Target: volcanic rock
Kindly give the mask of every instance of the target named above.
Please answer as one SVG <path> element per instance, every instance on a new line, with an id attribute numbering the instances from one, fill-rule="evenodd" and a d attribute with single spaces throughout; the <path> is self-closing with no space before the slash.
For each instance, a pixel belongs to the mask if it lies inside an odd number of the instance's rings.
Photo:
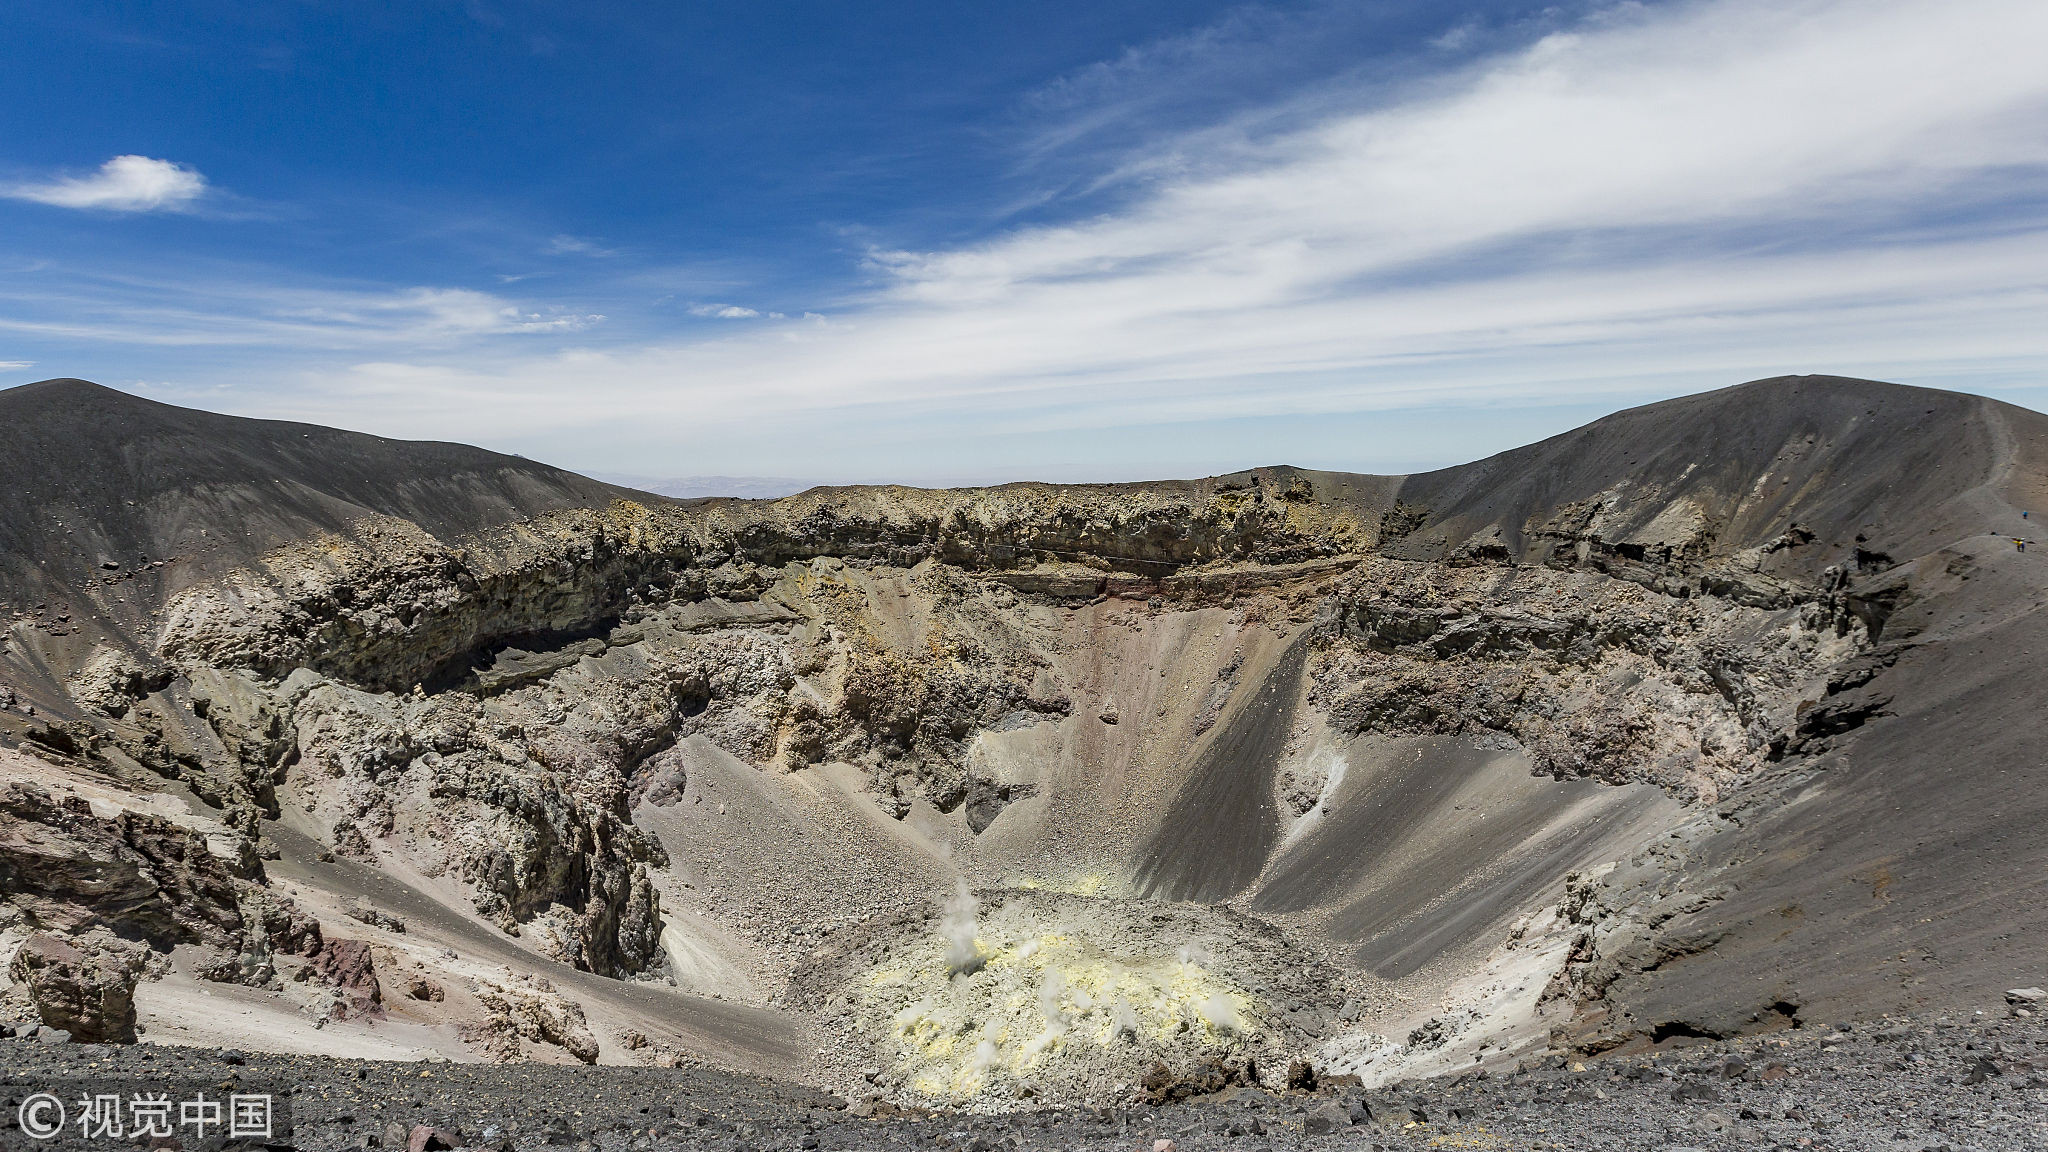
<path id="1" fill-rule="evenodd" d="M 134 992 L 146 953 L 138 947 L 106 937 L 69 938 L 42 931 L 28 937 L 14 954 L 8 974 L 25 989 L 45 1029 L 59 1029 L 80 1042 L 134 1043 L 137 1039 Z"/>

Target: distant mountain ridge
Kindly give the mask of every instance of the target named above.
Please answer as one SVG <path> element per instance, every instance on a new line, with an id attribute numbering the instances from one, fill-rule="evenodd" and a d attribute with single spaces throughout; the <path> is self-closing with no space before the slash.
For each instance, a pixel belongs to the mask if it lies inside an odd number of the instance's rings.
<path id="1" fill-rule="evenodd" d="M 589 473 L 593 478 L 619 486 L 679 499 L 694 499 L 723 497 L 745 499 L 774 499 L 792 495 L 820 485 L 820 481 L 781 477 L 709 475 L 662 478 L 606 473 Z"/>

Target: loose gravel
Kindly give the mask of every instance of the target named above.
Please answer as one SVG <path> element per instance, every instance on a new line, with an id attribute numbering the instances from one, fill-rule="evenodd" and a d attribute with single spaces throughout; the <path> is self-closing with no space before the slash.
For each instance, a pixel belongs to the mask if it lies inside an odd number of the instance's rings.
<path id="1" fill-rule="evenodd" d="M 91 1084 L 159 1084 L 168 1092 L 276 1088 L 288 1092 L 294 1131 L 261 1143 L 189 1138 L 156 1147 L 333 1150 L 456 1147 L 617 1152 L 689 1148 L 736 1152 L 933 1148 L 948 1152 L 1005 1152 L 1012 1149 L 1114 1149 L 1177 1152 L 1230 1148 L 1405 1151 L 1409 1149 L 1591 1150 L 1778 1149 L 1841 1152 L 1998 1152 L 2048 1148 L 2048 1024 L 2002 1009 L 1966 1018 L 1876 1021 L 1799 1029 L 1733 1041 L 1679 1040 L 1661 1049 L 1582 1062 L 1552 1054 L 1505 1075 L 1480 1072 L 1368 1090 L 1344 1084 L 1288 1093 L 1244 1088 L 1156 1107 L 1139 1103 L 994 1115 L 908 1112 L 844 1099 L 804 1087 L 706 1069 L 405 1064 L 171 1048 L 0 1041 L 0 1147 L 118 1147 L 120 1142 L 27 1141 L 14 1126 L 16 1108 L 32 1092 Z"/>

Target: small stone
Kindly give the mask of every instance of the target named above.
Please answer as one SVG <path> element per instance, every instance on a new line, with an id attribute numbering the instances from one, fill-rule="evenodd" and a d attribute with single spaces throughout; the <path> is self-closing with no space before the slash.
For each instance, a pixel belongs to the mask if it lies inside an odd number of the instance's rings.
<path id="1" fill-rule="evenodd" d="M 2034 1005 L 2048 999 L 2048 992 L 2038 987 L 2031 987 L 2009 990 L 2004 994 L 2006 1002 L 2010 1005 Z"/>
<path id="2" fill-rule="evenodd" d="M 411 1130 L 407 1144 L 407 1152 L 447 1152 L 464 1147 L 464 1139 L 458 1131 L 446 1128 L 438 1128 L 426 1125 L 415 1125 Z"/>
<path id="3" fill-rule="evenodd" d="M 1154 1139 L 1152 1147 L 1154 1152 L 1175 1152 L 1176 1145 L 1172 1139 Z"/>
<path id="4" fill-rule="evenodd" d="M 1308 1112 L 1304 1119 L 1304 1133 L 1311 1135 L 1324 1135 L 1349 1127 L 1351 1123 L 1351 1117 L 1347 1111 L 1334 1103 L 1326 1103 Z"/>
<path id="5" fill-rule="evenodd" d="M 1671 1094 L 1671 1100 L 1680 1103 L 1698 1103 L 1717 1102 L 1722 1099 L 1720 1091 L 1708 1083 L 1688 1083 L 1675 1088 Z"/>

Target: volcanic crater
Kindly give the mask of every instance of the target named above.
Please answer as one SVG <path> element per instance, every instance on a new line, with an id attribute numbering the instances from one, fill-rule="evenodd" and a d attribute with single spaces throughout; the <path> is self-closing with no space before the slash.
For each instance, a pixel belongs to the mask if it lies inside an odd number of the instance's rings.
<path id="1" fill-rule="evenodd" d="M 2044 558 L 2018 549 L 2048 488 L 2048 417 L 1976 397 L 1829 377 L 1784 377 L 1627 411 L 1545 442 L 1435 474 L 1378 477 L 1277 467 L 1188 481 L 970 489 L 822 488 L 779 500 L 671 500 L 486 451 L 192 412 L 61 379 L 0 393 L 7 502 L 0 514 L 0 957 L 11 958 L 1 1014 L 86 1038 L 414 1060 L 723 1066 L 826 1087 L 859 1108 L 1019 1109 L 1356 1077 L 1363 1086 L 1799 1027 L 1811 1021 L 1970 1004 L 2028 972 L 2048 848 L 2039 758 L 2009 718 L 2040 713 Z M 1941 956 L 1902 979 L 1894 956 Z"/>

